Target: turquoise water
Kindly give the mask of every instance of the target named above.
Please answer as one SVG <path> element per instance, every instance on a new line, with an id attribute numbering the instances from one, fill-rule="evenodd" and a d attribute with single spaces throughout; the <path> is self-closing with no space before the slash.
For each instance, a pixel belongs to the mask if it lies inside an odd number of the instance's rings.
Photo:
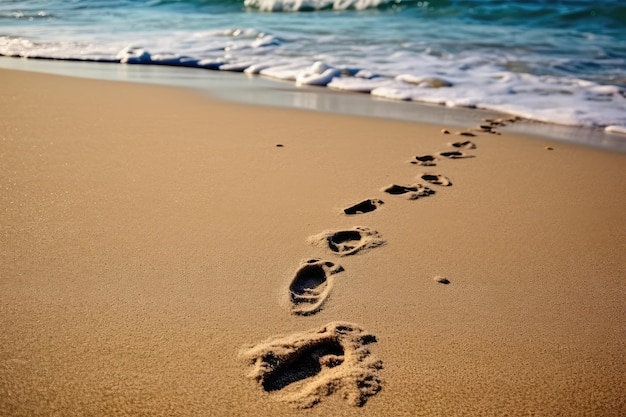
<path id="1" fill-rule="evenodd" d="M 152 65 L 180 65 L 211 70 L 244 71 L 303 85 L 317 85 L 341 91 L 358 91 L 389 99 L 435 103 L 452 107 L 475 107 L 505 112 L 530 119 L 559 124 L 598 127 L 613 126 L 614 131 L 626 126 L 626 3 L 622 1 L 469 1 L 299 0 L 143 1 L 121 0 L 108 1 L 88 0 L 60 1 L 33 0 L 0 2 L 0 55 Z"/>

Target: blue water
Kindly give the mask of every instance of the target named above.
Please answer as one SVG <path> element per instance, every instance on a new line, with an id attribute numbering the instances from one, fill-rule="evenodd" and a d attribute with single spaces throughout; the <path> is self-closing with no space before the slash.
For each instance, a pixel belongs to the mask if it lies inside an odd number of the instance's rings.
<path id="1" fill-rule="evenodd" d="M 433 103 L 454 107 L 473 107 L 501 111 L 530 119 L 560 124 L 597 127 L 626 125 L 626 2 L 614 0 L 590 1 L 497 1 L 461 0 L 417 1 L 353 0 L 157 0 L 72 0 L 29 0 L 0 2 L 0 54 L 7 56 L 117 62 L 128 64 L 179 65 L 215 70 L 244 71 L 301 85 L 317 85 L 340 90 L 365 92 L 383 98 Z"/>

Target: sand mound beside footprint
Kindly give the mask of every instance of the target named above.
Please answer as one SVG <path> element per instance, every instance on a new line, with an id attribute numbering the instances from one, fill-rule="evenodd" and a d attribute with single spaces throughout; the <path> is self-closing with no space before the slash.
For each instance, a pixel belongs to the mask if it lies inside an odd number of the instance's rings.
<path id="1" fill-rule="evenodd" d="M 325 231 L 319 234 L 312 236 L 308 239 L 311 243 L 328 248 L 333 252 L 340 256 L 345 256 L 354 254 L 358 252 L 376 247 L 385 243 L 380 234 L 376 231 L 365 227 L 357 226 L 350 229 Z"/>
<path id="2" fill-rule="evenodd" d="M 334 284 L 334 280 L 333 275 L 343 271 L 343 267 L 332 262 L 318 259 L 309 259 L 299 267 L 289 287 L 290 309 L 293 314 L 300 315 L 311 315 L 319 311 L 324 303 L 327 299 Z"/>
<path id="3" fill-rule="evenodd" d="M 321 401 L 323 397 L 337 392 L 341 394 L 345 400 L 356 406 L 363 406 L 369 398 L 381 390 L 381 381 L 378 374 L 383 364 L 371 354 L 368 346 L 377 341 L 375 337 L 357 326 L 349 323 L 333 322 L 320 328 L 283 337 L 272 338 L 243 350 L 240 355 L 253 367 L 248 376 L 258 382 L 262 388 L 277 400 L 289 402 L 301 408 L 309 408 Z"/>

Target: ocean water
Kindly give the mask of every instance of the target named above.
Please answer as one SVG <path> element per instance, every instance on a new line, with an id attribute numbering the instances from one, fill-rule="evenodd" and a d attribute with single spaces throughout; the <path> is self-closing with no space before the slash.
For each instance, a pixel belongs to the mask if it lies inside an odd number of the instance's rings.
<path id="1" fill-rule="evenodd" d="M 0 55 L 18 57 L 144 65 L 164 65 L 194 67 L 203 70 L 244 72 L 278 79 L 297 85 L 314 85 L 341 91 L 356 91 L 387 99 L 432 103 L 453 107 L 483 108 L 555 124 L 604 128 L 608 131 L 626 133 L 626 1 L 538 0 L 435 0 L 427 1 L 381 0 L 39 0 L 8 1 L 0 1 Z"/>

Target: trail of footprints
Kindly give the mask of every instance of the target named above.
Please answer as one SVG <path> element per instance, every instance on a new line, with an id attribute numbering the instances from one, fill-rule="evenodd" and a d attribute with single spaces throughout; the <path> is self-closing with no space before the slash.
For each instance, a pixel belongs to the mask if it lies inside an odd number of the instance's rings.
<path id="1" fill-rule="evenodd" d="M 275 337 L 243 349 L 240 356 L 248 362 L 252 369 L 248 375 L 259 383 L 264 390 L 279 400 L 289 402 L 300 408 L 309 408 L 321 401 L 324 397 L 336 392 L 352 405 L 361 406 L 381 389 L 381 380 L 379 374 L 383 364 L 370 352 L 369 345 L 377 341 L 376 337 L 352 323 L 333 322 L 319 328 L 283 337 Z M 299 316 L 310 316 L 320 311 L 329 298 L 336 279 L 345 269 L 334 261 L 313 258 L 302 262 L 295 272 L 288 287 L 289 307 L 290 313 Z M 356 226 L 351 228 L 324 231 L 308 238 L 309 243 L 325 248 L 331 254 L 341 257 L 363 253 L 386 243 L 378 231 L 365 226 Z M 448 177 L 436 172 L 422 172 L 416 178 L 419 182 L 406 185 L 392 184 L 380 189 L 383 193 L 412 200 L 428 197 L 437 193 L 429 186 L 448 187 L 453 184 Z M 432 167 L 441 161 L 476 157 L 464 151 L 477 149 L 477 144 L 470 140 L 447 143 L 454 150 L 416 156 L 408 162 L 417 166 Z M 343 209 L 343 214 L 350 217 L 375 211 L 385 203 L 380 199 L 372 198 L 355 203 Z M 479 133 L 500 134 L 493 129 L 505 125 L 505 119 L 488 119 L 472 131 L 455 132 L 458 136 L 475 137 Z M 438 276 L 433 279 L 440 284 L 450 284 L 447 278 Z M 443 129 L 442 134 L 451 134 L 448 130 Z M 507 119 L 508 123 L 517 119 Z"/>

